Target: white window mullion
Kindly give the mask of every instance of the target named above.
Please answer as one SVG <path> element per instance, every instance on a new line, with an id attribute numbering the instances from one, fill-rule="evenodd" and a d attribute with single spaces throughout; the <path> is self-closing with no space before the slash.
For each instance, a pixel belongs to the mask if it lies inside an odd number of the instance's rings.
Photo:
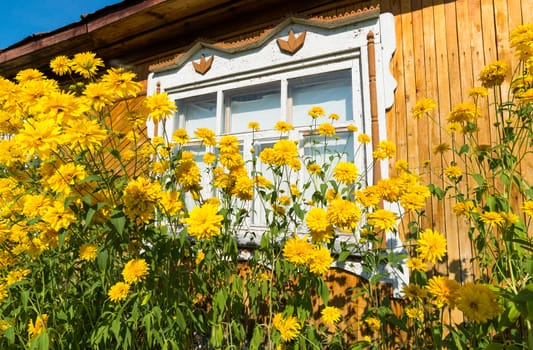
<path id="1" fill-rule="evenodd" d="M 218 134 L 225 132 L 224 124 L 226 123 L 227 117 L 225 114 L 226 109 L 225 107 L 225 103 L 224 94 L 222 90 L 218 90 L 216 96 L 216 118 L 215 133 Z"/>
<path id="2" fill-rule="evenodd" d="M 280 120 L 284 120 L 290 123 L 292 122 L 292 116 L 290 113 L 291 108 L 290 108 L 289 104 L 288 91 L 288 82 L 286 78 L 282 78 L 281 81 L 280 102 L 280 109 L 281 115 L 279 116 Z"/>

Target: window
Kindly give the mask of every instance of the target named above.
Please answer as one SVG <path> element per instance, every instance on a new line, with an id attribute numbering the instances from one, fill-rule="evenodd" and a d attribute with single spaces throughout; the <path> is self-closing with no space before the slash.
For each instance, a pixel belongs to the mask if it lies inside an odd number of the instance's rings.
<path id="1" fill-rule="evenodd" d="M 155 91 L 159 88 L 177 101 L 179 110 L 173 123 L 174 127 L 184 127 L 191 137 L 197 127 L 212 128 L 217 135 L 233 134 L 240 140 L 244 161 L 251 160 L 250 148 L 254 147 L 256 154 L 273 145 L 281 135 L 273 129 L 277 121 L 290 122 L 296 129 L 283 136 L 298 142 L 300 155 L 313 158 L 319 163 L 324 163 L 324 155 L 316 152 L 322 145 L 322 141 L 308 132 L 312 121 L 307 112 L 313 106 L 319 105 L 329 114 L 337 114 L 339 118 L 332 123 L 336 130 L 337 141 L 328 144 L 329 149 L 343 154 L 343 160 L 353 162 L 361 169 L 367 169 L 367 161 L 371 159 L 372 150 L 370 144 L 361 152 L 352 132 L 347 131 L 351 123 L 363 133 L 371 134 L 372 122 L 378 120 L 380 135 L 371 135 L 376 139 L 386 139 L 385 111 L 393 104 L 396 83 L 389 70 L 390 60 L 395 49 L 394 18 L 392 14 L 379 14 L 375 11 L 376 16 L 354 16 L 328 22 L 310 19 L 288 19 L 256 40 L 244 41 L 241 46 L 198 44 L 171 63 L 155 67 L 148 80 L 148 92 Z M 276 40 L 287 40 L 290 30 L 299 35 L 306 31 L 304 45 L 289 53 L 280 50 Z M 251 215 L 247 222 L 250 228 L 256 227 L 259 233 L 265 221 L 260 202 L 254 200 L 249 202 Z M 367 36 L 370 31 L 374 34 L 375 52 L 375 93 L 370 87 L 369 42 Z M 259 122 L 261 130 L 252 134 L 247 125 L 252 121 Z M 187 148 L 198 156 L 202 151 L 193 140 Z M 345 268 L 361 275 L 360 266 L 355 263 Z M 377 107 L 377 118 L 371 118 L 371 99 Z M 386 178 L 388 166 L 384 163 L 381 168 L 381 176 Z M 173 128 L 156 128 L 171 133 Z M 209 191 L 209 184 L 204 184 L 204 191 Z M 198 62 L 205 66 L 197 71 Z M 268 175 L 264 168 L 255 169 Z M 207 68 L 205 57 L 211 57 Z"/>

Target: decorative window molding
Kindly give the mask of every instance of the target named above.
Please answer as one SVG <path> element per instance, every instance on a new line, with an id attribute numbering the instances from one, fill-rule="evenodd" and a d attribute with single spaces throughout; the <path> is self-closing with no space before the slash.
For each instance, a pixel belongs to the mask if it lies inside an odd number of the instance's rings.
<path id="1" fill-rule="evenodd" d="M 275 121 L 282 120 L 295 124 L 295 130 L 289 133 L 289 138 L 301 141 L 307 136 L 298 116 L 310 105 L 326 104 L 326 112 L 339 114 L 343 118 L 335 123 L 339 134 L 346 130 L 348 124 L 356 125 L 360 131 L 371 135 L 376 142 L 386 139 L 386 110 L 393 105 L 396 82 L 389 69 L 391 58 L 396 48 L 393 15 L 389 13 L 380 14 L 379 9 L 357 15 L 330 19 L 310 19 L 288 18 L 277 26 L 254 39 L 231 45 L 225 44 L 210 44 L 198 42 L 186 52 L 169 61 L 153 65 L 148 80 L 148 93 L 155 93 L 157 86 L 177 102 L 179 110 L 175 118 L 167 122 L 166 128 L 149 125 L 150 136 L 158 130 L 166 130 L 170 135 L 175 128 L 185 127 L 192 136 L 192 131 L 200 126 L 214 129 L 217 135 L 232 133 L 238 136 L 245 150 L 251 147 L 250 133 L 245 129 L 252 115 L 259 117 L 272 116 L 272 119 L 253 120 L 260 123 L 261 131 L 254 134 L 255 140 L 266 147 L 280 135 L 272 130 Z M 351 159 L 362 169 L 368 169 L 366 164 L 372 160 L 372 147 L 367 147 L 364 152 Z M 367 180 L 369 184 L 388 176 L 388 167 L 385 161 L 381 168 L 377 167 Z M 400 277 L 391 281 L 395 295 L 399 295 L 402 284 L 409 280 L 406 272 L 395 271 Z M 404 249 L 399 237 L 388 232 L 388 247 L 400 251 Z M 354 261 L 338 266 L 362 276 L 360 264 Z M 257 244 L 248 235 L 237 238 L 243 246 Z M 260 219 L 249 224 L 260 226 Z M 397 210 L 392 207 L 386 209 Z"/>

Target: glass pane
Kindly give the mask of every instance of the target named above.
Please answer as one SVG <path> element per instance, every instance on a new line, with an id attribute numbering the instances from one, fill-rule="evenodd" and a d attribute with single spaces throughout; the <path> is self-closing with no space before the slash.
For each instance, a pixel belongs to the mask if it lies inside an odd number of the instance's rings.
<path id="1" fill-rule="evenodd" d="M 200 184 L 202 188 L 201 193 L 202 197 L 207 198 L 211 197 L 213 194 L 213 190 L 210 183 L 211 178 L 211 174 L 208 174 L 208 167 L 203 161 L 203 157 L 206 152 L 206 147 L 198 145 L 187 145 L 183 147 L 183 151 L 187 151 L 193 153 L 193 158 L 198 166 L 200 172 L 200 176 L 201 180 Z M 196 205 L 190 193 L 188 191 L 185 197 L 185 201 L 186 207 L 190 210 Z"/>
<path id="2" fill-rule="evenodd" d="M 352 162 L 356 161 L 355 158 L 354 137 L 352 132 L 343 132 L 336 135 L 339 138 L 328 138 L 324 141 L 324 137 L 315 135 L 304 137 L 304 147 L 303 145 L 305 162 L 306 167 L 310 163 L 315 163 L 321 166 L 322 170 L 326 175 L 326 179 L 331 178 L 333 170 L 340 161 Z M 313 185 L 308 188 L 304 193 L 304 198 L 310 199 L 313 193 L 320 188 Z M 316 183 L 310 180 L 310 176 L 308 172 L 304 170 L 301 180 L 305 183 L 310 181 L 314 184 Z M 356 162 L 356 166 L 358 167 L 360 172 L 363 171 L 361 165 Z"/>
<path id="3" fill-rule="evenodd" d="M 178 104 L 178 111 L 185 116 L 185 127 L 190 137 L 194 137 L 194 131 L 198 128 L 209 128 L 215 131 L 216 127 L 216 95 L 210 95 L 202 98 L 198 98 L 179 101 Z"/>
<path id="4" fill-rule="evenodd" d="M 325 139 L 324 136 L 316 135 L 310 136 L 306 136 L 304 140 L 304 155 L 307 157 L 311 157 L 317 164 L 331 163 L 329 157 L 332 156 L 335 163 L 339 161 L 348 161 L 353 162 L 355 159 L 354 150 L 354 139 L 353 132 L 344 132 L 335 134 L 335 137 L 329 137 Z"/>
<path id="5" fill-rule="evenodd" d="M 230 133 L 244 132 L 249 131 L 248 127 L 248 123 L 253 121 L 259 123 L 261 130 L 272 129 L 274 125 L 280 118 L 281 108 L 280 95 L 280 84 L 275 88 L 271 88 L 261 91 L 254 87 L 254 91 L 248 91 L 230 96 L 229 100 L 230 114 Z"/>
<path id="6" fill-rule="evenodd" d="M 292 99 L 292 118 L 294 126 L 302 126 L 311 125 L 311 118 L 307 112 L 314 106 L 321 106 L 328 115 L 334 113 L 338 115 L 340 121 L 353 120 L 352 103 L 352 93 L 351 70 L 345 70 L 336 72 L 317 75 L 295 79 L 289 82 L 289 89 Z"/>
<path id="7" fill-rule="evenodd" d="M 266 218 L 266 214 L 265 209 L 270 209 L 270 204 L 265 202 L 261 197 L 259 193 L 254 195 L 253 204 L 253 208 L 251 224 L 254 225 L 267 225 Z M 273 183 L 274 179 L 272 172 L 267 165 L 258 160 L 257 162 L 257 166 L 255 170 L 256 174 L 264 177 Z M 257 156 L 259 157 L 260 154 L 264 149 L 273 147 L 275 141 L 264 141 L 256 144 L 254 148 Z M 270 189 L 260 189 L 268 193 L 272 190 Z"/>

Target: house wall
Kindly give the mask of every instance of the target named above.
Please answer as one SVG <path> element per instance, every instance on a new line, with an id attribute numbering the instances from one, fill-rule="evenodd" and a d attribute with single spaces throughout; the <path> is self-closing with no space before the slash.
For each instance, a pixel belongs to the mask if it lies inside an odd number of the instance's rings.
<path id="1" fill-rule="evenodd" d="M 520 24 L 533 22 L 533 0 L 467 0 L 445 1 L 417 0 L 411 1 L 390 0 L 382 2 L 382 11 L 391 11 L 395 17 L 397 48 L 392 60 L 392 72 L 398 83 L 393 107 L 387 113 L 387 137 L 396 143 L 398 148 L 397 159 L 406 159 L 411 166 L 418 166 L 429 160 L 431 168 L 442 167 L 440 156 L 433 155 L 432 146 L 451 140 L 426 118 L 417 120 L 412 117 L 410 111 L 417 100 L 427 97 L 432 98 L 439 104 L 435 117 L 443 120 L 454 105 L 468 100 L 468 89 L 481 84 L 478 80 L 480 69 L 496 60 L 503 60 L 514 66 L 516 62 L 508 43 L 509 33 Z M 438 266 L 439 272 L 448 274 L 460 282 L 472 277 L 473 270 L 470 261 L 472 253 L 465 224 L 452 213 L 450 200 L 445 202 L 433 200 L 427 207 L 425 225 L 446 234 L 448 241 L 448 261 Z M 481 129 L 490 130 L 495 118 L 494 110 L 485 104 L 482 111 Z M 479 133 L 480 143 L 491 143 L 491 132 Z M 440 179 L 426 170 L 424 178 L 437 184 L 441 183 Z M 531 174 L 532 161 L 523 165 L 523 173 Z M 502 86 L 502 93 L 507 93 L 511 72 Z"/>

